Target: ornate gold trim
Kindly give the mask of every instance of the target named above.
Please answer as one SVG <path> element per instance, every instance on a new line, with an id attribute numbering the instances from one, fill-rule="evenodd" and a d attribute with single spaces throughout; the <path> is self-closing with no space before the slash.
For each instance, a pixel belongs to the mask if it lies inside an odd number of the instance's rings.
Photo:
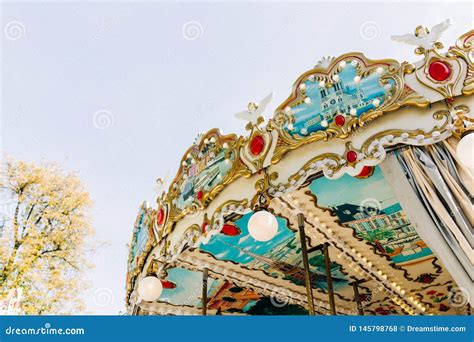
<path id="1" fill-rule="evenodd" d="M 327 178 L 338 178 L 345 173 L 349 173 L 353 176 L 357 176 L 354 172 L 360 164 L 362 166 L 374 166 L 382 162 L 386 155 L 385 146 L 391 146 L 400 143 L 407 145 L 427 145 L 441 140 L 451 135 L 455 126 L 453 122 L 452 114 L 450 110 L 439 110 L 434 113 L 433 117 L 441 122 L 428 132 L 420 129 L 414 130 L 406 130 L 395 129 L 385 130 L 369 137 L 362 145 L 359 149 L 353 147 L 351 142 L 347 142 L 345 152 L 341 155 L 334 153 L 324 153 L 317 156 L 306 162 L 302 168 L 297 172 L 289 177 L 287 183 L 271 184 L 269 192 L 272 196 L 276 197 L 295 189 L 305 182 L 309 176 L 322 171 Z M 353 151 L 357 153 L 357 160 L 350 162 L 345 159 L 349 151 Z M 465 106 L 459 106 L 457 110 L 466 110 Z"/>
<path id="2" fill-rule="evenodd" d="M 141 271 L 146 262 L 147 257 L 150 252 L 157 244 L 157 240 L 153 232 L 153 224 L 155 215 L 155 211 L 151 208 L 147 206 L 144 201 L 140 207 L 139 212 L 136 218 L 132 235 L 132 239 L 130 245 L 127 267 L 126 283 L 127 293 L 127 302 L 128 300 L 128 294 L 132 289 L 132 285 L 133 281 L 138 275 Z M 148 239 L 146 244 L 142 252 L 138 257 L 138 259 L 135 268 L 132 270 L 129 269 L 132 261 L 132 254 L 135 237 L 137 233 L 139 221 L 142 215 L 144 215 L 144 225 L 148 227 Z"/>
<path id="3" fill-rule="evenodd" d="M 463 71 L 463 66 L 457 57 L 442 56 L 435 49 L 426 51 L 423 63 L 416 69 L 415 74 L 418 81 L 423 85 L 441 94 L 448 102 L 448 104 L 452 102 L 453 98 L 455 97 L 454 90 L 461 79 Z M 432 63 L 437 61 L 441 61 L 448 64 L 451 70 L 451 73 L 447 79 L 442 81 L 437 81 L 431 77 L 428 70 L 431 63 Z"/>
<path id="4" fill-rule="evenodd" d="M 268 126 L 269 130 L 278 130 L 279 140 L 272 159 L 272 164 L 277 164 L 287 152 L 309 143 L 321 140 L 326 141 L 334 137 L 345 139 L 356 129 L 361 127 L 387 112 L 396 110 L 402 106 L 411 106 L 424 107 L 429 105 L 429 100 L 418 94 L 405 84 L 404 74 L 411 74 L 414 70 L 413 65 L 405 62 L 400 65 L 397 61 L 388 59 L 380 60 L 370 60 L 360 53 L 348 53 L 332 60 L 327 68 L 317 67 L 301 75 L 293 85 L 292 93 L 277 109 L 274 118 L 270 120 Z M 360 117 L 346 116 L 346 121 L 341 128 L 333 122 L 323 131 L 312 132 L 308 137 L 288 133 L 286 126 L 294 122 L 294 118 L 291 113 L 291 107 L 304 102 L 305 92 L 300 85 L 307 80 L 323 82 L 327 88 L 333 85 L 332 79 L 342 70 L 343 66 L 353 61 L 357 61 L 356 67 L 357 75 L 362 78 L 380 71 L 381 67 L 385 71 L 380 78 L 381 85 L 387 85 L 391 80 L 394 84 L 384 102 L 377 108 L 364 113 Z"/>
<path id="5" fill-rule="evenodd" d="M 250 176 L 251 172 L 243 162 L 239 159 L 239 152 L 245 142 L 243 137 L 238 137 L 234 134 L 225 135 L 221 135 L 218 129 L 214 128 L 201 136 L 199 141 L 189 148 L 183 156 L 181 160 L 179 169 L 171 184 L 167 193 L 163 193 L 161 197 L 157 199 L 158 208 L 163 208 L 166 212 L 166 218 L 162 225 L 156 224 L 158 235 L 160 239 L 167 235 L 173 230 L 174 224 L 187 215 L 195 213 L 206 208 L 213 199 L 230 183 L 241 176 Z M 215 152 L 220 153 L 224 148 L 226 151 L 226 158 L 232 163 L 231 167 L 227 172 L 219 184 L 215 185 L 212 189 L 202 192 L 202 198 L 198 201 L 193 201 L 189 206 L 182 209 L 177 208 L 175 204 L 181 193 L 179 187 L 185 180 L 184 174 L 185 168 L 190 166 L 185 164 L 187 159 L 193 158 L 192 160 L 199 162 L 199 154 L 202 153 L 204 146 L 211 141 L 214 146 Z"/>
<path id="6" fill-rule="evenodd" d="M 446 56 L 456 56 L 462 58 L 467 64 L 467 74 L 464 80 L 463 87 L 463 95 L 470 95 L 474 93 L 474 56 L 473 52 L 474 48 L 474 30 L 470 30 L 458 38 L 455 46 L 450 48 Z"/>

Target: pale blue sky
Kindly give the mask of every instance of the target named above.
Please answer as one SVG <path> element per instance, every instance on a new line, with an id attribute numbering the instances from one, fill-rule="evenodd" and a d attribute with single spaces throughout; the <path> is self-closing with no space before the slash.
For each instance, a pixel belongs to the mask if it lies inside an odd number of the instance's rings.
<path id="1" fill-rule="evenodd" d="M 250 100 L 258 100 L 273 90 L 276 94 L 271 111 L 288 96 L 293 82 L 300 74 L 313 66 L 321 57 L 362 50 L 370 58 L 391 58 L 414 61 L 413 47 L 390 41 L 390 35 L 412 32 L 418 24 L 434 25 L 450 17 L 454 24 L 442 40 L 449 44 L 472 25 L 472 9 L 470 4 L 409 4 L 401 2 L 363 4 L 333 3 L 227 3 L 113 2 L 8 2 L 2 4 L 2 136 L 4 151 L 20 159 L 57 161 L 67 169 L 78 172 L 94 199 L 93 222 L 99 241 L 109 241 L 94 257 L 96 268 L 87 275 L 93 286 L 87 293 L 87 311 L 100 314 L 115 314 L 124 309 L 125 277 L 129 241 L 136 213 L 142 200 L 154 201 L 155 178 L 175 171 L 182 154 L 200 131 L 219 126 L 224 133 L 244 133 L 244 123 L 233 118 L 233 113 L 242 110 Z M 113 115 L 113 124 L 105 129 L 96 128 L 93 115 L 102 110 Z M 182 35 L 183 24 L 197 21 L 198 37 Z M 114 296 L 104 302 L 104 294 Z"/>

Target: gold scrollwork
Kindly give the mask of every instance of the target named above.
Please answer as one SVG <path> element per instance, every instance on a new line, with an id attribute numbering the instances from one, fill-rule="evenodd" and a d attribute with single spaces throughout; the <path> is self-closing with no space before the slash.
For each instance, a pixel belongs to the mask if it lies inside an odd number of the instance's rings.
<path id="1" fill-rule="evenodd" d="M 474 131 L 474 119 L 467 114 L 470 112 L 469 108 L 465 105 L 461 105 L 453 108 L 452 111 L 452 115 L 454 116 L 453 121 L 453 136 L 459 139 L 467 132 Z"/>
<path id="2" fill-rule="evenodd" d="M 204 216 L 203 222 L 200 224 L 194 223 L 189 226 L 185 231 L 181 237 L 181 239 L 188 239 L 192 234 L 192 244 L 197 243 L 199 238 L 208 234 L 218 222 L 218 215 L 223 212 L 224 208 L 242 208 L 244 209 L 248 207 L 248 202 L 247 198 L 242 200 L 229 200 L 221 204 L 210 216 L 211 218 L 208 217 L 207 212 Z M 162 248 L 162 256 L 166 256 L 173 257 L 173 252 L 175 255 L 181 252 L 177 250 L 177 246 L 182 245 L 182 240 L 175 244 L 175 249 L 172 251 L 169 250 L 169 244 L 167 248 Z M 230 210 L 229 214 L 234 214 L 233 210 Z M 188 245 L 189 241 L 183 241 Z M 222 221 L 221 225 L 224 223 Z"/>
<path id="3" fill-rule="evenodd" d="M 454 56 L 443 56 L 435 49 L 425 51 L 424 62 L 416 69 L 415 74 L 418 81 L 425 86 L 440 93 L 450 104 L 455 96 L 454 90 L 461 79 L 462 73 L 462 65 L 458 58 Z M 429 73 L 429 68 L 431 64 L 438 61 L 441 61 L 448 64 L 451 71 L 448 79 L 441 81 L 434 80 Z"/>
<path id="4" fill-rule="evenodd" d="M 244 144 L 242 144 L 240 154 L 241 159 L 248 163 L 253 169 L 250 174 L 247 174 L 247 176 L 254 172 L 263 168 L 265 160 L 267 156 L 271 149 L 272 141 L 274 139 L 276 139 L 276 134 L 274 138 L 272 131 L 265 128 L 263 129 L 259 127 L 260 120 L 257 124 L 247 123 L 246 129 L 250 131 L 250 135 L 246 138 Z M 253 155 L 250 145 L 253 140 L 259 137 L 264 140 L 262 149 L 257 155 Z"/>
<path id="5" fill-rule="evenodd" d="M 238 137 L 234 134 L 226 135 L 221 135 L 218 129 L 212 129 L 201 137 L 200 141 L 195 144 L 188 149 L 182 158 L 179 170 L 172 182 L 168 192 L 163 194 L 162 197 L 157 200 L 159 208 L 164 207 L 167 209 L 165 222 L 162 223 L 159 236 L 160 239 L 172 231 L 174 224 L 187 215 L 195 213 L 207 207 L 212 200 L 225 188 L 225 186 L 241 176 L 248 176 L 252 173 L 239 158 L 239 152 L 244 142 L 244 137 Z M 180 187 L 185 179 L 185 169 L 189 165 L 184 165 L 189 156 L 198 161 L 205 144 L 212 139 L 213 143 L 213 148 L 215 153 L 220 152 L 225 148 L 226 152 L 225 156 L 232 164 L 230 168 L 219 183 L 210 189 L 202 192 L 202 198 L 189 204 L 189 206 L 180 209 L 175 204 L 181 193 Z"/>
<path id="6" fill-rule="evenodd" d="M 462 58 L 467 64 L 467 73 L 463 85 L 463 94 L 469 95 L 474 93 L 474 56 L 473 52 L 474 46 L 474 30 L 470 30 L 458 38 L 455 46 L 450 48 L 446 56 L 456 56 Z"/>
<path id="7" fill-rule="evenodd" d="M 264 170 L 264 177 L 257 180 L 255 184 L 256 193 L 254 197 L 252 198 L 251 202 L 251 206 L 254 211 L 258 211 L 259 210 L 268 208 L 270 204 L 271 197 L 268 191 L 270 187 L 272 181 L 276 180 L 278 177 L 278 173 L 276 172 L 269 174 Z"/>
<path id="8" fill-rule="evenodd" d="M 420 129 L 407 131 L 407 130 L 394 129 L 386 130 L 371 136 L 363 143 L 360 149 L 355 149 L 350 142 L 346 142 L 346 151 L 341 155 L 334 153 L 325 153 L 317 156 L 306 162 L 302 168 L 288 178 L 288 184 L 271 185 L 275 187 L 282 186 L 286 189 L 290 188 L 294 184 L 299 184 L 302 177 L 306 177 L 312 172 L 308 172 L 312 169 L 315 173 L 322 170 L 322 167 L 315 169 L 318 163 L 324 162 L 324 167 L 328 174 L 335 174 L 347 167 L 354 167 L 360 162 L 365 162 L 368 160 L 381 160 L 380 149 L 376 149 L 370 148 L 375 141 L 383 141 L 383 138 L 390 137 L 386 144 L 391 144 L 397 138 L 403 139 L 400 141 L 408 145 L 413 144 L 413 139 L 418 142 L 422 139 L 432 138 L 436 139 L 449 130 L 449 126 L 453 124 L 450 111 L 448 110 L 441 110 L 433 113 L 433 117 L 437 120 L 442 121 L 439 125 L 434 126 L 431 130 L 427 132 Z M 364 158 L 349 162 L 346 159 L 347 151 L 353 151 Z M 466 106 L 458 106 L 463 108 L 464 112 Z M 383 142 L 381 147 L 383 150 Z M 454 123 L 454 129 L 456 126 Z"/>
<path id="9" fill-rule="evenodd" d="M 132 258 L 136 258 L 136 263 L 133 269 L 128 268 L 127 275 L 127 280 L 126 285 L 128 294 L 131 291 L 133 282 L 133 279 L 135 279 L 141 271 L 146 261 L 147 256 L 152 249 L 157 245 L 157 241 L 153 233 L 153 224 L 155 212 L 152 208 L 147 208 L 144 202 L 140 208 L 139 214 L 137 216 L 134 227 L 135 227 L 132 236 L 132 241 L 130 245 L 130 249 L 128 261 L 129 268 L 132 262 Z M 148 229 L 148 239 L 143 249 L 139 255 L 133 255 L 134 245 L 136 242 L 136 235 L 138 232 L 139 226 L 143 215 L 144 216 L 142 224 Z"/>
<path id="10" fill-rule="evenodd" d="M 212 226 L 216 223 L 217 215 L 222 212 L 223 209 L 227 207 L 231 207 L 240 208 L 238 207 L 247 208 L 248 206 L 248 201 L 247 199 L 243 199 L 241 200 L 229 200 L 221 204 L 214 212 L 211 218 L 210 224 Z"/>

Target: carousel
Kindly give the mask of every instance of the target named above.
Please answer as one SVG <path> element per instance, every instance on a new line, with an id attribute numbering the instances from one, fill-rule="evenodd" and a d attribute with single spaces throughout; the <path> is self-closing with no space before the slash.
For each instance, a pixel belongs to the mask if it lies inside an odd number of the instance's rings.
<path id="1" fill-rule="evenodd" d="M 446 21 L 429 29 L 419 26 L 414 33 L 392 38 L 413 45 L 419 61 L 401 63 L 393 59 L 371 60 L 359 52 L 323 59 L 296 80 L 287 99 L 279 105 L 271 119 L 265 120 L 262 116 L 272 94 L 236 115 L 246 121 L 247 136 L 222 135 L 217 128 L 200 135 L 184 154 L 175 177 L 153 206 L 142 203 L 133 230 L 126 281 L 127 312 L 131 315 L 470 315 L 473 302 L 473 268 L 474 118 L 472 114 L 474 86 L 474 31 L 467 32 L 447 49 L 440 41 L 441 34 L 450 24 Z"/>

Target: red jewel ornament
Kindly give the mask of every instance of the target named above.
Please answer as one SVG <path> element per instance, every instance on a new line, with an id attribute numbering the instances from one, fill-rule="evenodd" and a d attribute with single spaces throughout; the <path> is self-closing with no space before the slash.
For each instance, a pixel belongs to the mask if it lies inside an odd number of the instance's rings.
<path id="1" fill-rule="evenodd" d="M 206 231 L 207 224 L 208 223 L 204 222 L 201 227 L 201 230 L 203 234 L 207 232 Z"/>
<path id="2" fill-rule="evenodd" d="M 202 200 L 203 196 L 203 192 L 202 191 L 198 191 L 197 194 L 197 198 L 200 202 Z"/>
<path id="3" fill-rule="evenodd" d="M 358 156 L 357 152 L 353 151 L 348 151 L 346 155 L 346 158 L 348 162 L 354 162 L 356 161 Z"/>
<path id="4" fill-rule="evenodd" d="M 250 142 L 250 149 L 251 153 L 255 156 L 259 155 L 263 150 L 265 143 L 265 142 L 262 136 L 260 135 L 255 135 Z"/>
<path id="5" fill-rule="evenodd" d="M 373 171 L 373 167 L 369 166 L 364 166 L 361 171 L 357 176 L 359 178 L 365 178 L 370 177 Z"/>
<path id="6" fill-rule="evenodd" d="M 162 285 L 164 289 L 172 289 L 176 288 L 176 284 L 170 281 L 166 280 L 161 280 Z"/>
<path id="7" fill-rule="evenodd" d="M 164 221 L 165 215 L 163 208 L 161 208 L 158 210 L 157 217 L 157 221 L 158 225 L 162 225 Z"/>
<path id="8" fill-rule="evenodd" d="M 431 77 L 432 78 L 437 81 L 443 81 L 447 80 L 450 76 L 451 74 L 451 70 L 450 66 L 446 63 L 442 61 L 435 61 L 431 63 L 430 64 L 428 68 L 428 72 Z"/>
<path id="9" fill-rule="evenodd" d="M 336 125 L 341 127 L 343 126 L 345 122 L 345 118 L 344 116 L 339 114 L 335 118 L 335 123 Z"/>
<path id="10" fill-rule="evenodd" d="M 241 231 L 236 225 L 232 224 L 224 224 L 223 229 L 222 227 L 221 233 L 228 236 L 236 236 L 241 234 Z"/>

